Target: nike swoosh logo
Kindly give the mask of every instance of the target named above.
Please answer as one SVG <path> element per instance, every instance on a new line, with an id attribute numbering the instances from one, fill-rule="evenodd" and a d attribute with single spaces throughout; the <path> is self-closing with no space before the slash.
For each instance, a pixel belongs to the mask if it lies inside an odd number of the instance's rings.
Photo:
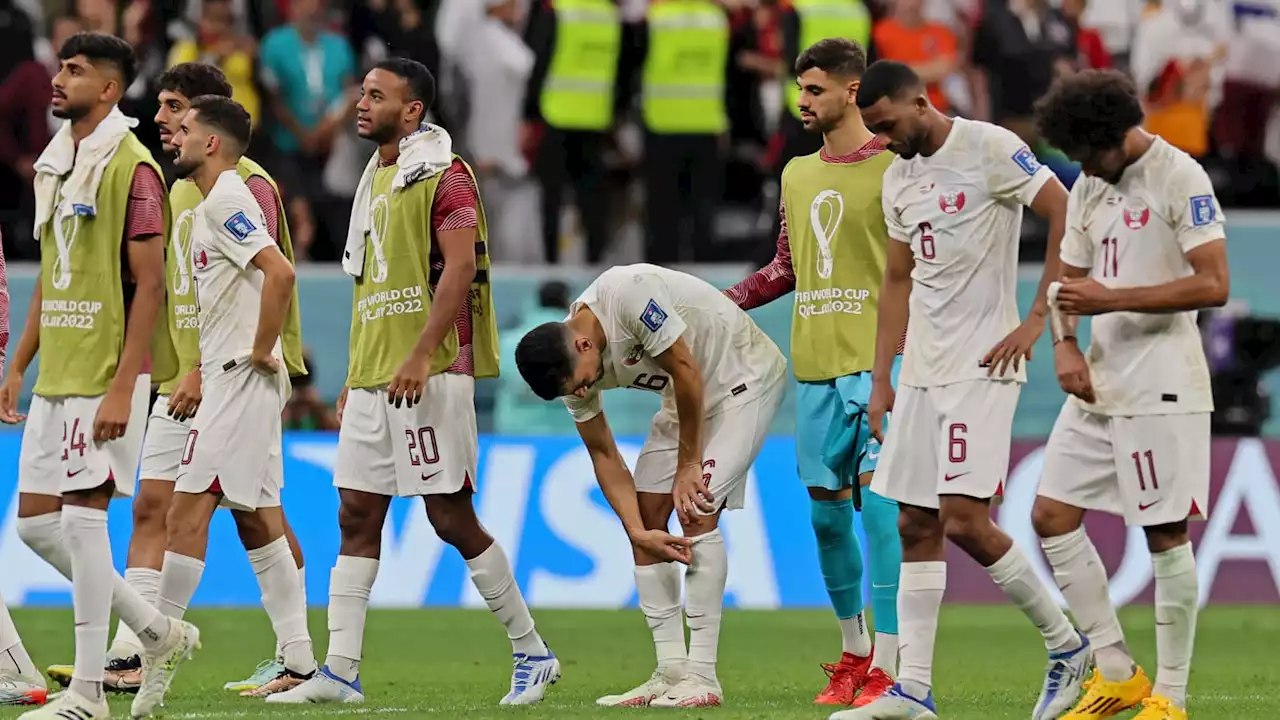
<path id="1" fill-rule="evenodd" d="M 1166 622 L 1156 621 L 1155 625 L 1160 626 L 1170 626 L 1174 624 L 1173 622 Z"/>
<path id="2" fill-rule="evenodd" d="M 890 584 L 880 584 L 872 583 L 872 587 L 875 589 L 882 589 L 896 587 L 896 583 Z"/>
<path id="3" fill-rule="evenodd" d="M 970 474 L 968 471 L 963 473 L 956 474 L 954 475 L 948 474 L 944 476 L 944 482 L 950 482 L 966 475 Z"/>
<path id="4" fill-rule="evenodd" d="M 428 482 L 443 471 L 438 471 L 430 474 L 421 474 L 421 482 Z"/>
<path id="5" fill-rule="evenodd" d="M 1149 508 L 1159 503 L 1161 500 L 1157 500 L 1149 503 L 1141 503 L 1137 506 L 1139 511 L 1144 511 Z"/>
<path id="6" fill-rule="evenodd" d="M 879 452 L 872 453 L 868 452 L 867 455 L 868 459 L 872 460 L 876 460 L 880 456 Z"/>
<path id="7" fill-rule="evenodd" d="M 71 478 L 75 477 L 83 472 L 84 472 L 85 468 L 82 468 L 74 472 L 70 471 L 66 471 L 66 477 Z"/>

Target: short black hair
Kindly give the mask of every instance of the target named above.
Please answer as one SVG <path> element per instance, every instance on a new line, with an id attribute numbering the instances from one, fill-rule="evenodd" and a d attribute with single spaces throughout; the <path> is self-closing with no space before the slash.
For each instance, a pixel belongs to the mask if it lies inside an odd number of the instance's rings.
<path id="1" fill-rule="evenodd" d="M 393 57 L 381 61 L 375 64 L 372 69 L 378 69 L 390 72 L 404 79 L 409 87 L 409 100 L 416 100 L 423 103 L 424 112 L 434 104 L 436 89 L 436 81 L 429 69 L 423 64 L 413 59 L 402 57 Z"/>
<path id="2" fill-rule="evenodd" d="M 189 99 L 204 96 L 217 96 L 229 98 L 233 96 L 233 90 L 222 69 L 215 65 L 196 62 L 188 62 L 176 65 L 164 72 L 159 78 L 157 84 L 158 91 L 176 92 Z"/>
<path id="3" fill-rule="evenodd" d="M 1121 147 L 1128 131 L 1143 124 L 1144 115 L 1136 86 L 1126 75 L 1112 70 L 1087 70 L 1058 80 L 1035 105 L 1035 123 L 1038 134 L 1050 145 L 1069 155 L 1087 155 L 1094 151 Z"/>
<path id="4" fill-rule="evenodd" d="M 923 85 L 918 75 L 908 65 L 893 61 L 881 60 L 872 64 L 862 76 L 857 98 L 857 106 L 861 109 L 869 108 L 883 98 L 894 100 L 898 99 L 906 92 L 923 92 Z"/>
<path id="5" fill-rule="evenodd" d="M 551 401 L 562 395 L 573 374 L 573 363 L 566 324 L 559 322 L 548 322 L 533 328 L 518 343 L 515 353 L 516 364 L 521 375 L 534 394 L 544 400 Z"/>
<path id="6" fill-rule="evenodd" d="M 236 143 L 241 154 L 249 145 L 252 135 L 250 114 L 237 102 L 229 98 L 215 95 L 202 95 L 191 99 L 191 109 L 199 112 L 198 121 L 218 132 L 221 137 L 232 139 Z"/>
<path id="7" fill-rule="evenodd" d="M 60 49 L 58 56 L 60 60 L 68 60 L 81 54 L 94 64 L 109 63 L 117 69 L 123 79 L 122 95 L 132 84 L 138 75 L 137 58 L 131 45 L 120 37 L 94 32 L 85 31 L 74 34 L 66 40 Z"/>
<path id="8" fill-rule="evenodd" d="M 856 41 L 840 37 L 833 37 L 821 40 L 802 51 L 797 58 L 794 65 L 794 71 L 797 76 L 811 69 L 818 69 L 833 75 L 856 78 L 861 77 L 867 68 L 866 52 Z"/>

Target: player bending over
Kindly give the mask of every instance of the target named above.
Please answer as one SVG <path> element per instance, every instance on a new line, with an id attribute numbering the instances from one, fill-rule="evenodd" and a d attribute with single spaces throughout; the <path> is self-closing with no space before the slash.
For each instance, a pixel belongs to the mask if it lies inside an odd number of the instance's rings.
<path id="1" fill-rule="evenodd" d="M 178 358 L 178 375 L 162 384 L 148 420 L 142 451 L 138 491 L 133 500 L 133 526 L 124 579 L 152 604 L 156 602 L 167 534 L 166 518 L 192 419 L 201 401 L 201 381 L 198 318 L 191 262 L 192 235 L 196 209 L 203 198 L 193 179 L 176 180 L 170 191 L 171 227 L 166 263 L 167 288 L 166 317 Z M 178 148 L 171 144 L 194 97 L 205 95 L 231 97 L 232 89 L 219 67 L 202 63 L 180 63 L 159 77 L 158 111 L 155 118 L 164 147 L 176 158 Z M 293 254 L 288 225 L 274 181 L 259 164 L 243 156 L 236 167 L 267 221 L 266 229 L 292 262 Z M 104 687 L 120 692 L 137 692 L 142 676 L 140 643 L 132 631 L 121 621 L 107 656 Z M 285 363 L 291 375 L 307 373 L 301 358 L 300 320 L 295 291 L 283 335 Z M 261 663 L 249 679 L 225 684 L 224 689 L 249 692 L 279 676 L 284 671 L 278 643 L 273 659 Z M 72 666 L 55 664 L 46 670 L 50 677 L 64 686 L 71 680 Z M 304 577 L 301 549 L 286 519 L 283 525 L 300 574 Z"/>
<path id="2" fill-rule="evenodd" d="M 114 572 L 106 511 L 113 497 L 132 496 L 152 379 L 162 383 L 177 373 L 168 331 L 153 331 L 156 315 L 164 301 L 164 247 L 168 209 L 160 168 L 131 130 L 138 122 L 121 114 L 116 104 L 136 77 L 137 63 L 131 46 L 116 36 L 79 32 L 59 48 L 60 70 L 53 80 L 52 112 L 65 122 L 36 162 L 37 234 L 41 244 L 41 268 L 19 344 L 0 391 L 0 421 L 12 424 L 28 419 L 16 411 L 25 371 L 39 352 L 39 371 L 19 459 L 18 533 L 26 545 L 71 581 L 76 645 L 74 669 L 68 689 L 50 703 L 22 717 L 91 720 L 110 717 L 103 684 L 110 615 L 114 610 L 139 637 L 145 663 L 164 665 L 189 652 L 199 635 L 193 626 L 166 618 Z M 150 349 L 150 374 L 144 369 Z"/>
<path id="3" fill-rule="evenodd" d="M 490 290 L 484 212 L 470 168 L 452 152 L 451 138 L 443 129 L 423 122 L 436 85 L 425 65 L 397 57 L 377 64 L 364 78 L 356 123 L 358 134 L 379 144 L 357 189 L 343 266 L 355 279 L 349 374 L 339 405 L 340 429 L 334 483 L 339 488 L 341 545 L 330 579 L 328 656 L 320 673 L 299 688 L 267 698 L 272 703 L 361 702 L 364 698 L 359 678 L 365 617 L 370 591 L 378 572 L 382 531 L 392 497 L 421 497 L 436 535 L 461 553 L 477 591 L 505 627 L 514 651 L 510 689 L 501 704 L 536 704 L 560 675 L 560 663 L 539 635 L 504 552 L 479 522 L 472 504 L 479 444 L 474 401 L 475 377 L 496 377 L 499 362 L 497 333 Z"/>
<path id="4" fill-rule="evenodd" d="M 195 97 L 171 143 L 180 149 L 174 168 L 179 178 L 191 178 L 204 198 L 197 208 L 190 249 L 200 315 L 199 347 L 203 397 L 186 442 L 167 521 L 168 539 L 160 580 L 158 605 L 168 617 L 182 617 L 203 575 L 209 525 L 219 504 L 230 508 L 261 589 L 263 603 L 281 647 L 285 672 L 254 692 L 263 695 L 297 685 L 315 673 L 316 665 L 307 628 L 304 591 L 284 531 L 280 497 L 283 479 L 281 414 L 290 388 L 280 338 L 290 306 L 295 282 L 293 267 L 267 231 L 264 216 L 237 168 L 251 135 L 251 119 L 242 106 L 227 97 Z M 168 666 L 144 665 L 143 681 L 132 707 L 133 718 L 146 717 L 162 703 L 179 663 Z"/>
<path id="5" fill-rule="evenodd" d="M 687 274 L 652 265 L 639 264 L 612 268 L 599 276 L 574 303 L 565 322 L 544 324 L 527 333 L 515 349 L 518 369 L 535 394 L 547 400 L 563 397 L 592 459 L 597 480 L 633 542 L 638 599 L 653 634 L 658 666 L 649 680 L 630 691 L 596 700 L 606 706 L 702 707 L 721 705 L 724 696 L 716 674 L 717 647 L 728 560 L 718 523 L 722 510 L 743 507 L 747 476 L 785 392 L 786 361 L 777 347 L 740 308 L 711 285 Z M 637 460 L 634 478 L 620 456 L 602 409 L 601 390 L 627 388 L 659 392 L 664 400 Z M 688 563 L 684 595 L 689 634 L 687 653 L 681 613 L 680 562 Z M 674 506 L 688 540 L 665 534 Z"/>
<path id="6" fill-rule="evenodd" d="M 1197 574 L 1187 521 L 1208 515 L 1212 389 L 1196 319 L 1197 309 L 1224 305 L 1230 292 L 1223 216 L 1207 173 L 1189 155 L 1141 129 L 1144 111 L 1130 79 L 1116 72 L 1088 71 L 1058 82 L 1037 106 L 1037 123 L 1043 138 L 1081 164 L 1084 175 L 1070 192 L 1067 228 L 1061 251 L 1063 281 L 1055 297 L 1065 323 L 1055 329 L 1055 365 L 1061 386 L 1069 394 L 1048 441 L 1032 520 L 1069 608 L 1094 645 L 1097 668 L 1087 692 L 1068 718 L 1081 720 L 1110 717 L 1141 703 L 1140 720 L 1185 720 L 1187 687 L 1198 608 Z M 1145 531 L 1154 569 L 1158 673 L 1154 687 L 1130 654 L 1108 592 L 1108 577 L 1081 521 L 1088 509 L 1116 514 Z M 1076 343 L 1076 324 L 1080 315 L 1095 315 L 1087 360 Z"/>
<path id="7" fill-rule="evenodd" d="M 875 341 L 876 306 L 888 239 L 879 202 L 884 171 L 893 158 L 864 125 L 856 105 L 856 90 L 867 63 L 863 49 L 853 41 L 831 37 L 804 50 L 796 61 L 800 113 L 806 130 L 823 133 L 823 147 L 819 152 L 791 160 L 782 174 L 781 224 L 775 260 L 726 292 L 744 309 L 752 309 L 795 291 L 790 353 L 797 381 L 796 436 L 797 467 L 808 490 L 812 522 L 823 579 L 841 630 L 843 651 L 840 662 L 824 665 L 831 679 L 814 702 L 832 705 L 866 705 L 889 689 L 897 672 L 897 591 L 901 557 L 897 504 L 868 488 L 882 448 L 868 430 L 865 410 L 869 400 Z M 875 642 L 870 637 L 864 611 L 863 556 L 854 525 L 854 509 L 860 510 L 867 537 Z M 834 470 L 823 459 L 832 455 L 843 457 Z M 901 363 L 895 360 L 893 381 Z"/>
<path id="8" fill-rule="evenodd" d="M 893 410 L 893 424 L 872 489 L 899 501 L 903 559 L 899 590 L 901 645 L 899 683 L 875 703 L 833 715 L 832 719 L 875 720 L 935 718 L 931 673 L 939 610 L 946 584 L 945 541 L 949 539 L 984 567 L 1004 593 L 1041 631 L 1049 656 L 1042 692 L 1032 712 L 1033 720 L 1055 719 L 1075 702 L 1092 656 L 1087 639 L 1073 627 L 1012 539 L 991 520 L 990 505 L 999 499 L 1008 468 L 1013 417 L 1025 372 L 1021 362 L 1043 330 L 1048 301 L 1038 298 L 1027 320 L 1020 324 L 1016 298 L 1017 253 L 1023 205 L 1050 221 L 1050 257 L 1040 284 L 1044 290 L 1057 274 L 1056 256 L 1065 223 L 1066 190 L 1014 133 L 995 125 L 947 117 L 931 106 L 919 77 L 907 65 L 880 61 L 869 68 L 858 91 L 858 103 L 868 127 L 884 139 L 898 157 L 885 174 L 882 204 L 891 241 L 880 302 L 870 422 L 873 433 L 881 434 L 885 413 Z M 889 375 L 903 328 L 907 335 L 897 400 Z M 1011 374 L 990 359 L 1015 344 Z"/>

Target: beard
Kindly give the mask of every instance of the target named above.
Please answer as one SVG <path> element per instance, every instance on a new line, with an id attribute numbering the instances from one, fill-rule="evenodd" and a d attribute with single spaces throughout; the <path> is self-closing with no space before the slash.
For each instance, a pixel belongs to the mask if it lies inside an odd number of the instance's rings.
<path id="1" fill-rule="evenodd" d="M 51 108 L 51 113 L 55 118 L 74 121 L 84 117 L 88 114 L 91 108 L 90 106 L 76 106 L 68 104 L 64 104 L 61 108 Z"/>
<path id="2" fill-rule="evenodd" d="M 182 158 L 179 151 L 174 163 L 174 170 L 175 176 L 179 179 L 188 179 L 200 166 L 199 161 L 193 161 Z"/>
<path id="3" fill-rule="evenodd" d="M 365 133 L 356 132 L 360 137 L 371 140 L 380 145 L 384 144 L 396 139 L 399 131 L 395 123 L 386 123 L 380 124 L 372 121 L 369 128 Z"/>

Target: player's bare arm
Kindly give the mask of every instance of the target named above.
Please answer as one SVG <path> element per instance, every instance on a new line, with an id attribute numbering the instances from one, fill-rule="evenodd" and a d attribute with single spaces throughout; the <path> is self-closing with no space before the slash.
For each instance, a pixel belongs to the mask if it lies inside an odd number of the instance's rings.
<path id="1" fill-rule="evenodd" d="M 1091 278 L 1065 279 L 1058 295 L 1058 303 L 1063 312 L 1072 315 L 1095 315 L 1113 312 L 1133 312 L 1159 314 L 1174 313 L 1222 306 L 1228 301 L 1230 285 L 1225 239 L 1220 238 L 1198 246 L 1187 252 L 1185 256 L 1194 274 L 1155 286 L 1108 288 Z"/>
<path id="2" fill-rule="evenodd" d="M 1078 336 L 1077 331 L 1079 316 L 1062 314 L 1056 298 L 1050 301 L 1046 291 L 1046 302 L 1051 302 L 1050 311 L 1055 322 L 1051 323 L 1054 348 L 1055 371 L 1061 388 L 1069 394 L 1073 395 L 1090 404 L 1096 402 L 1096 398 L 1085 358 L 1078 344 Z M 1064 282 L 1068 279 L 1076 280 L 1088 277 L 1089 269 L 1074 266 L 1064 262 L 1060 264 Z"/>
<path id="3" fill-rule="evenodd" d="M 132 239 L 126 244 L 127 260 L 135 285 L 135 293 L 129 311 L 123 346 L 115 375 L 94 420 L 94 439 L 99 443 L 119 438 L 124 434 L 129 418 L 133 393 L 149 349 L 156 318 L 165 300 L 164 239 L 160 234 Z"/>
<path id="4" fill-rule="evenodd" d="M 653 358 L 672 379 L 679 428 L 677 466 L 673 488 L 674 505 L 682 523 L 687 525 L 696 510 L 708 513 L 715 512 L 714 497 L 702 481 L 703 380 L 700 368 L 683 338 L 678 338 L 668 349 Z"/>
<path id="5" fill-rule="evenodd" d="M 575 424 L 591 458 L 598 484 L 620 520 L 633 546 L 662 561 L 677 561 L 688 565 L 691 559 L 691 541 L 687 538 L 676 537 L 661 530 L 646 530 L 641 516 L 633 478 L 619 452 L 612 432 L 603 413 L 583 422 Z"/>
<path id="6" fill-rule="evenodd" d="M 274 348 L 281 335 L 288 310 L 294 285 L 296 281 L 293 266 L 275 244 L 259 250 L 251 262 L 264 275 L 259 316 L 251 360 L 254 367 L 263 372 L 273 373 L 278 371 L 280 364 L 273 355 Z"/>
<path id="7" fill-rule="evenodd" d="M 878 306 L 875 356 L 872 373 L 873 386 L 868 409 L 868 421 L 871 432 L 877 440 L 883 442 L 883 420 L 886 413 L 893 409 L 895 394 L 891 381 L 891 372 L 898 345 L 906 330 L 909 317 L 909 301 L 912 283 L 911 275 L 915 262 L 911 246 L 892 237 L 887 245 L 885 270 L 880 293 Z"/>
<path id="8" fill-rule="evenodd" d="M 1066 226 L 1068 192 L 1056 178 L 1052 178 L 1039 190 L 1030 207 L 1039 216 L 1049 222 L 1048 245 L 1045 263 L 1032 307 L 1026 319 L 1013 331 L 996 345 L 983 360 L 990 376 L 997 374 L 1003 377 L 1012 363 L 1015 372 L 1019 369 L 1022 358 L 1031 361 L 1033 345 L 1043 333 L 1048 310 L 1047 297 L 1048 285 L 1060 277 L 1060 249 Z"/>
<path id="9" fill-rule="evenodd" d="M 433 296 L 427 321 L 417 343 L 410 355 L 393 378 L 388 388 L 388 401 L 398 407 L 405 401 L 410 408 L 421 400 L 429 373 L 432 359 L 441 342 L 454 324 L 476 274 L 475 244 L 477 237 L 476 227 L 438 231 L 437 236 L 444 262 L 444 268 Z"/>
<path id="10" fill-rule="evenodd" d="M 34 359 L 39 347 L 40 310 L 42 302 L 42 279 L 38 273 L 23 330 L 0 387 L 0 422 L 8 424 L 16 424 L 25 420 L 25 415 L 18 413 L 18 401 L 25 372 Z"/>

